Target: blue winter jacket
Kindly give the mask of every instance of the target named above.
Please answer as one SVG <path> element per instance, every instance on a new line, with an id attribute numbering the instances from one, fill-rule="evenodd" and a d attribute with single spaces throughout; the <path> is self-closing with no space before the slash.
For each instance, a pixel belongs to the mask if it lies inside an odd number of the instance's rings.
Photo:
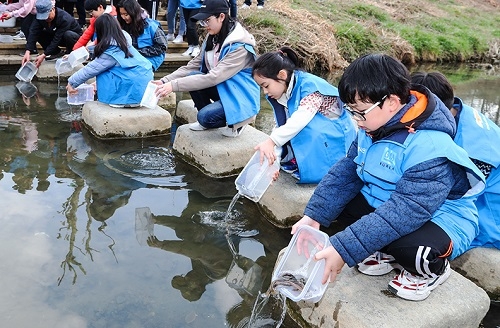
<path id="1" fill-rule="evenodd" d="M 465 149 L 468 153 L 469 157 L 483 162 L 493 167 L 489 175 L 486 180 L 486 187 L 484 193 L 479 196 L 476 203 L 479 214 L 479 235 L 472 242 L 471 247 L 494 247 L 500 249 L 500 146 L 500 128 L 483 114 L 471 107 L 464 104 L 461 99 L 455 97 L 454 106 L 458 113 L 456 116 L 457 124 L 457 133 L 454 139 L 456 143 Z"/>
<path id="2" fill-rule="evenodd" d="M 474 194 L 480 192 L 484 186 L 484 177 L 468 158 L 467 154 L 451 142 L 456 130 L 454 118 L 441 101 L 427 90 L 425 95 L 413 93 L 410 100 L 385 126 L 397 124 L 407 112 L 419 102 L 427 103 L 427 107 L 433 109 L 429 117 L 419 125 L 414 136 L 400 132 L 383 138 L 370 145 L 366 143 L 364 134 L 359 137 L 364 143 L 353 142 L 347 157 L 337 162 L 319 184 L 305 209 L 305 214 L 325 226 L 329 225 L 355 196 L 370 184 L 376 184 L 368 193 L 373 196 L 367 199 L 372 206 L 376 207 L 375 211 L 362 217 L 344 230 L 333 235 L 330 240 L 343 259 L 349 266 L 353 266 L 392 242 L 416 230 L 431 219 L 441 226 L 458 245 L 453 252 L 452 258 L 464 251 L 477 232 L 477 211 L 473 203 L 474 199 L 462 194 L 470 185 L 474 188 L 468 192 Z M 389 155 L 372 164 L 386 165 L 393 162 L 395 174 L 377 179 L 375 176 L 368 178 L 367 172 L 358 175 L 358 169 L 362 170 L 360 158 L 370 153 L 374 144 L 377 153 Z M 449 225 L 444 227 L 434 215 L 442 212 L 441 220 L 452 217 L 459 223 L 462 213 L 454 212 L 455 208 L 466 209 L 467 219 L 462 220 L 468 235 L 461 238 L 461 227 L 454 225 L 454 222 L 445 220 Z M 417 155 L 426 154 L 426 149 L 437 157 L 425 156 L 421 162 L 418 157 L 412 159 L 411 154 L 403 154 L 406 148 L 418 149 Z M 446 147 L 453 152 L 443 154 L 431 140 L 447 140 Z M 415 147 L 410 143 L 414 140 L 421 141 L 420 130 L 425 137 L 431 135 L 437 139 L 431 138 Z M 384 151 L 385 147 L 381 149 L 376 149 L 384 144 L 392 146 L 388 148 L 399 152 L 393 153 Z M 452 201 L 461 203 L 459 207 L 449 206 Z M 454 159 L 462 165 L 462 169 L 453 163 Z M 464 167 L 470 180 L 465 179 Z M 414 164 L 406 168 L 404 164 Z M 366 133 L 361 130 L 357 135 Z M 384 194 L 384 187 L 389 188 Z M 374 200 L 375 194 L 379 200 Z"/>
<path id="3" fill-rule="evenodd" d="M 290 141 L 298 165 L 300 177 L 299 183 L 318 183 L 321 179 L 338 160 L 345 157 L 350 146 L 356 135 L 356 129 L 349 113 L 341 108 L 342 114 L 337 119 L 329 119 L 319 112 L 317 112 L 311 121 L 294 137 Z M 301 100 L 305 97 L 315 92 L 321 93 L 322 95 L 338 97 L 338 90 L 323 79 L 311 74 L 301 71 L 294 71 L 295 78 L 292 93 L 288 101 L 287 106 L 289 114 L 292 115 L 298 108 Z M 274 109 L 275 119 L 278 126 L 284 125 L 287 119 L 284 107 L 274 99 L 266 97 Z"/>

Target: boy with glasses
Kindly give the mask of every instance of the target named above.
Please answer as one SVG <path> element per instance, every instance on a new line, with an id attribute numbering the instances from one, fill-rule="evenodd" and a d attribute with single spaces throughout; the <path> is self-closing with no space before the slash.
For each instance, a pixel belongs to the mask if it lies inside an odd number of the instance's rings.
<path id="1" fill-rule="evenodd" d="M 117 15 L 116 8 L 112 5 L 107 5 L 107 0 L 85 0 L 85 9 L 90 16 L 91 16 L 88 28 L 85 30 L 72 49 L 75 50 L 83 46 L 94 46 L 96 41 L 95 30 L 94 24 L 96 19 L 104 13 L 107 13 L 114 17 Z M 93 43 L 89 44 L 90 40 Z"/>
<path id="2" fill-rule="evenodd" d="M 316 260 L 327 259 L 323 281 L 333 281 L 346 262 L 351 267 L 357 265 L 360 272 L 370 275 L 384 275 L 396 268 L 402 272 L 389 281 L 388 290 L 403 299 L 418 301 L 426 299 L 432 290 L 447 280 L 451 271 L 448 261 L 465 252 L 478 232 L 478 216 L 474 201 L 484 188 L 484 176 L 471 161 L 466 152 L 452 141 L 456 131 L 455 121 L 446 106 L 425 87 L 411 85 L 409 72 L 402 63 L 387 55 L 371 54 L 355 60 L 345 71 L 339 82 L 339 95 L 347 110 L 353 114 L 359 128 L 357 139 L 353 143 L 346 157 L 337 162 L 319 184 L 305 209 L 305 216 L 291 228 L 294 234 L 300 225 L 309 225 L 319 229 L 320 225 L 328 226 L 336 219 L 347 225 L 345 229 L 330 236 L 331 246 L 315 255 Z"/>

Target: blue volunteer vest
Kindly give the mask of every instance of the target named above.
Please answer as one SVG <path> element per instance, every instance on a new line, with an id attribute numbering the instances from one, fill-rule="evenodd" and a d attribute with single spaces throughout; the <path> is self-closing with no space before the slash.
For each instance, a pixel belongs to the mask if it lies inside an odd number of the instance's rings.
<path id="1" fill-rule="evenodd" d="M 140 35 L 137 39 L 138 47 L 139 49 L 145 47 L 154 45 L 154 39 L 156 31 L 159 28 L 160 24 L 158 21 L 150 19 L 151 18 L 146 18 L 145 21 L 147 23 L 144 29 L 144 33 Z M 153 70 L 157 70 L 164 61 L 165 57 L 165 52 L 156 56 L 150 57 L 144 57 L 151 62 L 153 66 Z"/>
<path id="2" fill-rule="evenodd" d="M 500 147 L 497 146 L 500 139 L 500 128 L 483 114 L 473 108 L 462 103 L 459 98 L 455 98 L 455 102 L 454 106 L 458 111 L 458 119 L 457 133 L 455 137 L 455 142 L 466 150 L 470 157 L 494 166 L 486 181 L 486 187 L 484 193 L 479 196 L 476 202 L 476 206 L 479 214 L 479 234 L 473 241 L 471 247 L 494 247 L 500 249 Z"/>
<path id="3" fill-rule="evenodd" d="M 118 46 L 110 46 L 104 53 L 114 58 L 119 64 L 98 75 L 96 79 L 97 83 L 97 92 L 99 101 L 108 104 L 122 105 L 127 104 L 139 104 L 146 89 L 148 82 L 153 80 L 152 64 L 135 49 L 131 46 L 127 47 L 129 51 L 134 57 L 125 58 L 125 54 Z"/>
<path id="4" fill-rule="evenodd" d="M 223 106 L 227 124 L 232 125 L 243 121 L 257 115 L 260 109 L 260 87 L 254 80 L 252 76 L 251 68 L 246 68 L 241 70 L 236 74 L 230 78 L 216 86 L 218 91 L 221 102 Z M 238 48 L 243 47 L 256 57 L 254 47 L 248 44 L 238 42 L 226 45 L 221 50 L 219 61 L 223 60 L 224 56 Z M 203 50 L 201 72 L 206 73 L 208 70 L 205 63 L 204 51 Z M 205 43 L 202 48 L 205 49 Z"/>
<path id="5" fill-rule="evenodd" d="M 341 106 L 342 114 L 336 119 L 330 119 L 317 112 L 311 121 L 294 137 L 290 140 L 299 170 L 300 178 L 299 183 L 318 183 L 333 165 L 340 159 L 346 156 L 348 150 L 356 135 L 356 128 L 349 114 Z M 338 97 L 338 90 L 323 79 L 309 73 L 301 71 L 294 71 L 295 81 L 291 96 L 287 103 L 288 110 L 291 116 L 298 108 L 301 100 L 305 97 L 315 92 L 318 92 L 326 96 L 334 96 Z M 274 99 L 266 97 L 274 109 L 275 119 L 279 127 L 286 123 L 286 115 L 284 106 L 280 104 Z"/>
<path id="6" fill-rule="evenodd" d="M 435 158 L 444 157 L 464 167 L 467 171 L 467 176 L 472 187 L 462 198 L 455 200 L 446 200 L 443 204 L 432 216 L 431 220 L 443 229 L 453 241 L 453 248 L 451 259 L 455 258 L 467 250 L 478 233 L 478 214 L 474 202 L 479 194 L 484 188 L 484 176 L 470 160 L 466 152 L 454 143 L 450 136 L 443 132 L 428 130 L 419 130 L 410 134 L 406 131 L 397 132 L 392 136 L 392 140 L 384 139 L 373 143 L 371 138 L 362 132 L 358 134 L 358 154 L 355 161 L 358 166 L 357 171 L 359 177 L 365 182 L 361 191 L 367 201 L 372 207 L 376 208 L 388 200 L 405 171 L 415 165 Z"/>

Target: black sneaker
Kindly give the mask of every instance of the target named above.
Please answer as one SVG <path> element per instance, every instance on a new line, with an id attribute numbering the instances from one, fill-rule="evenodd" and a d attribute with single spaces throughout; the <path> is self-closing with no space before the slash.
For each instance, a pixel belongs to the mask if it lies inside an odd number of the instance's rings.
<path id="1" fill-rule="evenodd" d="M 64 51 L 60 50 L 62 51 L 59 51 L 59 53 L 51 55 L 46 55 L 45 60 L 48 61 L 53 61 L 57 59 L 58 58 L 62 57 L 64 55 Z"/>

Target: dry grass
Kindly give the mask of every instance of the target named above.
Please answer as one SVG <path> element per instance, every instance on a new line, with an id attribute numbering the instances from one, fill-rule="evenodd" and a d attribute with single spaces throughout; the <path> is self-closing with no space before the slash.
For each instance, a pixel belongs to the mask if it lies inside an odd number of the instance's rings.
<path id="1" fill-rule="evenodd" d="M 290 46 L 298 53 L 302 60 L 304 69 L 311 71 L 315 70 L 330 71 L 345 68 L 347 63 L 338 52 L 334 27 L 327 21 L 304 10 L 296 10 L 291 8 L 288 0 L 266 1 L 265 13 L 254 10 L 240 10 L 239 14 L 243 23 L 254 36 L 257 41 L 257 46 L 259 53 L 264 53 L 270 51 L 274 51 L 285 45 Z M 254 22 L 259 19 L 258 14 L 265 14 L 267 18 L 272 17 L 279 18 L 280 23 L 284 25 L 285 32 L 284 35 L 276 35 L 273 27 L 256 28 L 251 26 L 255 24 L 245 24 L 246 21 L 250 20 Z"/>

